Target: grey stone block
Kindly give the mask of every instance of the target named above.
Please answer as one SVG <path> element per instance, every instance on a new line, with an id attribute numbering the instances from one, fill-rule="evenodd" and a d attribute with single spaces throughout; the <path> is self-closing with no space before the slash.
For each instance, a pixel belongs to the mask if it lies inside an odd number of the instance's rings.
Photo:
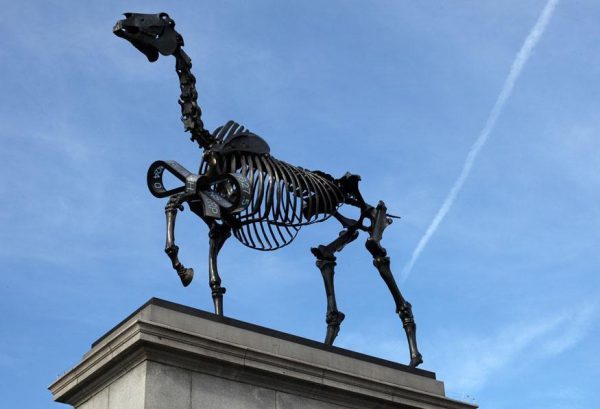
<path id="1" fill-rule="evenodd" d="M 109 409 L 109 403 L 108 396 L 109 398 L 108 388 L 105 388 L 93 396 L 87 401 L 80 406 L 81 409 Z"/>
<path id="2" fill-rule="evenodd" d="M 413 368 L 309 340 L 160 300 L 152 299 L 93 344 L 80 363 L 50 386 L 56 401 L 69 404 L 78 409 L 307 409 L 368 408 L 475 409 L 475 405 L 449 399 L 445 396 L 443 383 L 435 379 L 435 373 Z"/>
<path id="3" fill-rule="evenodd" d="M 145 388 L 146 370 L 147 366 L 145 361 L 130 370 L 110 384 L 108 388 L 108 409 L 145 409 Z"/>
<path id="4" fill-rule="evenodd" d="M 276 407 L 274 390 L 204 374 L 194 373 L 192 380 L 192 409 L 219 409 L 223 408 L 234 409 L 275 409 Z"/>
<path id="5" fill-rule="evenodd" d="M 147 372 L 145 388 L 146 398 L 146 402 L 145 409 L 160 409 L 164 408 L 175 409 L 190 409 L 192 406 L 192 373 L 191 371 L 150 361 L 147 364 Z"/>
<path id="6" fill-rule="evenodd" d="M 277 394 L 276 405 L 277 403 L 276 409 L 343 409 L 348 407 L 334 404 L 324 402 L 313 399 L 291 394 L 287 393 L 278 392 Z"/>

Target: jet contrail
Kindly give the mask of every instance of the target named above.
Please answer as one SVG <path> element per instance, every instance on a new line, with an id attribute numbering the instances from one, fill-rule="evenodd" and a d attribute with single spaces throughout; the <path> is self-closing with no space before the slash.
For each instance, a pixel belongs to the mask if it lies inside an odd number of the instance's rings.
<path id="1" fill-rule="evenodd" d="M 409 276 L 414 265 L 430 239 L 452 206 L 457 196 L 464 184 L 480 151 L 487 141 L 490 134 L 507 101 L 522 70 L 543 33 L 553 13 L 558 0 L 549 0 L 515 58 L 512 64 L 509 74 L 480 134 L 469 151 L 460 174 L 428 228 L 415 249 L 410 260 L 401 273 L 402 282 Z"/>

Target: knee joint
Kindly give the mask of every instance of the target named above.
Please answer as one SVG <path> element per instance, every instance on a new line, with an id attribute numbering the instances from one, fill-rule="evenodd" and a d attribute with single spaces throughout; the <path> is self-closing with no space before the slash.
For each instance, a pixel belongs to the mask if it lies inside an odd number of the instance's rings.
<path id="1" fill-rule="evenodd" d="M 379 241 L 371 237 L 366 240 L 365 245 L 367 249 L 372 255 L 374 259 L 381 258 L 385 258 L 387 254 L 387 253 L 386 249 L 382 247 Z"/>
<path id="2" fill-rule="evenodd" d="M 222 295 L 226 292 L 226 288 L 220 286 L 221 282 L 220 280 L 211 280 L 209 284 L 211 289 L 211 292 L 213 297 Z"/>
<path id="3" fill-rule="evenodd" d="M 339 326 L 345 318 L 345 314 L 340 311 L 332 311 L 327 313 L 326 317 L 326 321 L 327 325 Z"/>
<path id="4" fill-rule="evenodd" d="M 374 257 L 373 262 L 374 266 L 379 269 L 381 267 L 389 267 L 390 263 L 390 258 L 386 256 L 381 256 L 383 257 Z"/>
<path id="5" fill-rule="evenodd" d="M 325 261 L 334 262 L 335 264 L 336 257 L 326 246 L 320 245 L 317 247 L 310 248 L 313 255 L 317 258 L 317 264 L 321 261 Z"/>
<path id="6" fill-rule="evenodd" d="M 167 255 L 171 257 L 171 256 L 175 256 L 178 254 L 179 248 L 177 245 L 173 245 L 166 247 L 165 250 L 164 250 Z"/>
<path id="7" fill-rule="evenodd" d="M 408 325 L 414 324 L 414 317 L 412 311 L 412 306 L 409 302 L 405 302 L 399 309 L 397 312 L 398 312 L 405 326 Z"/>
<path id="8" fill-rule="evenodd" d="M 182 196 L 176 195 L 175 196 L 171 196 L 165 207 L 165 212 L 168 213 L 174 211 L 179 210 L 183 211 L 184 209 L 182 203 L 184 200 Z"/>

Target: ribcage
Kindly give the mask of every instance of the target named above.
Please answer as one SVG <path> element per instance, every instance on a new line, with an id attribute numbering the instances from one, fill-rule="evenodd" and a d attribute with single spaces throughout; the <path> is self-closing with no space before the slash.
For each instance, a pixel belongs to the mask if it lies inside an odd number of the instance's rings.
<path id="1" fill-rule="evenodd" d="M 302 226 L 323 221 L 330 217 L 343 202 L 343 195 L 330 176 L 324 173 L 309 171 L 276 159 L 267 153 L 258 153 L 236 150 L 224 154 L 223 171 L 241 174 L 249 180 L 251 188 L 251 201 L 246 209 L 233 215 L 237 222 L 232 232 L 240 242 L 249 247 L 260 250 L 273 250 L 284 246 L 293 241 Z M 238 128 L 230 131 L 224 140 L 231 140 L 231 135 L 238 135 L 245 129 L 234 123 Z M 207 165 L 203 162 L 200 168 L 200 174 L 206 172 Z"/>

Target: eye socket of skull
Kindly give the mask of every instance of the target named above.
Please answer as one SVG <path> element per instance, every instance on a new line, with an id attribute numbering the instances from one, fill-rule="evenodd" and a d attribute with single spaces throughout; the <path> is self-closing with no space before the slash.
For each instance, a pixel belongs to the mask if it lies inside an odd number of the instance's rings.
<path id="1" fill-rule="evenodd" d="M 149 27 L 148 27 L 144 30 L 145 34 L 158 38 L 162 35 L 164 31 L 164 27 L 162 26 L 154 25 Z"/>

